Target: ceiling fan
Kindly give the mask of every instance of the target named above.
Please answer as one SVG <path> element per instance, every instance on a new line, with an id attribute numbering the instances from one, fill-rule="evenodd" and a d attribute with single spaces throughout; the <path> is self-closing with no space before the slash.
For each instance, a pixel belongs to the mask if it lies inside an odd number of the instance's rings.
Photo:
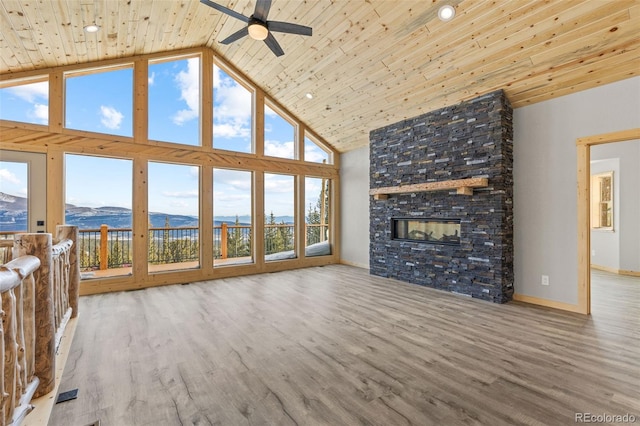
<path id="1" fill-rule="evenodd" d="M 208 0 L 200 0 L 200 2 L 230 16 L 247 23 L 248 25 L 219 42 L 226 45 L 238 40 L 243 37 L 248 35 L 255 40 L 263 40 L 275 55 L 279 57 L 285 53 L 271 32 L 278 32 L 310 36 L 312 35 L 312 28 L 305 26 L 286 22 L 276 21 L 268 21 L 267 18 L 271 5 L 272 0 L 257 0 L 254 12 L 249 18 L 228 8 Z"/>

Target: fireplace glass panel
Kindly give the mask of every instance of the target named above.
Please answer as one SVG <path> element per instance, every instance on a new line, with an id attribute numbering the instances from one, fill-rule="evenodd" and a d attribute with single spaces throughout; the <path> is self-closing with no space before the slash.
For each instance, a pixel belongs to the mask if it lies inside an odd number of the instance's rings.
<path id="1" fill-rule="evenodd" d="M 431 243 L 432 244 L 437 244 L 460 245 L 460 219 L 420 218 L 421 219 L 410 218 L 394 218 L 392 221 L 392 239 Z"/>

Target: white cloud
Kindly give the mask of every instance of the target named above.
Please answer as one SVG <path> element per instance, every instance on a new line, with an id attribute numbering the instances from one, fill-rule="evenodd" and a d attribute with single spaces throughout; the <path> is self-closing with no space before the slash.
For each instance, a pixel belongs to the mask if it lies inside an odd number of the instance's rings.
<path id="1" fill-rule="evenodd" d="M 234 138 L 239 137 L 246 138 L 251 136 L 252 96 L 251 92 L 246 89 L 226 74 L 216 66 L 214 66 L 214 137 Z"/>
<path id="2" fill-rule="evenodd" d="M 282 142 L 267 140 L 264 141 L 264 147 L 265 155 L 283 158 L 294 158 L 294 145 L 293 141 L 287 142 Z"/>
<path id="3" fill-rule="evenodd" d="M 20 179 L 12 172 L 6 169 L 0 169 L 0 178 L 6 182 L 18 185 L 19 184 L 21 183 Z"/>
<path id="4" fill-rule="evenodd" d="M 185 122 L 199 117 L 200 93 L 200 70 L 198 58 L 192 58 L 187 60 L 187 71 L 181 71 L 176 75 L 175 79 L 181 92 L 180 99 L 186 102 L 188 108 L 178 111 L 173 117 L 173 122 L 177 125 L 183 125 Z"/>
<path id="5" fill-rule="evenodd" d="M 294 187 L 293 183 L 293 179 L 289 177 L 282 177 L 275 175 L 265 174 L 265 180 L 264 184 L 265 188 L 265 192 L 278 193 L 286 193 L 293 194 Z"/>
<path id="6" fill-rule="evenodd" d="M 114 108 L 101 105 L 100 108 L 100 112 L 102 117 L 101 122 L 104 126 L 110 129 L 119 129 L 122 121 L 124 117 L 123 114 Z"/>
<path id="7" fill-rule="evenodd" d="M 166 191 L 162 193 L 164 196 L 172 198 L 198 198 L 199 194 L 198 195 L 198 190 L 187 190 L 189 191 L 172 192 Z"/>
<path id="8" fill-rule="evenodd" d="M 226 138 L 231 138 L 240 137 L 245 138 L 251 136 L 251 128 L 246 126 L 242 123 L 236 122 L 226 123 L 222 124 L 218 123 L 214 124 L 213 132 L 215 137 Z"/>
<path id="9" fill-rule="evenodd" d="M 155 82 L 155 72 L 152 72 L 150 76 L 148 78 L 148 84 L 149 86 L 153 86 Z"/>
<path id="10" fill-rule="evenodd" d="M 48 106 L 49 105 L 36 103 L 33 108 L 33 109 L 30 113 L 33 117 L 37 119 L 40 123 L 45 124 L 49 123 L 48 122 L 48 114 L 49 110 Z"/>
<path id="11" fill-rule="evenodd" d="M 44 81 L 42 82 L 34 83 L 17 86 L 6 89 L 11 93 L 27 102 L 34 104 L 38 100 L 43 100 L 48 101 L 49 93 L 48 81 Z"/>

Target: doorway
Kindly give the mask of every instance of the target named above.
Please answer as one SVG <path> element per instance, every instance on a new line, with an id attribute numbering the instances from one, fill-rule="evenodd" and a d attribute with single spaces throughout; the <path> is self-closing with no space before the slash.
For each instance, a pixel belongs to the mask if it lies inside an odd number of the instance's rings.
<path id="1" fill-rule="evenodd" d="M 5 238 L 19 232 L 46 232 L 46 154 L 38 153 L 4 150 L 0 150 L 0 202 L 2 206 L 0 213 L 0 238 Z"/>
<path id="2" fill-rule="evenodd" d="M 591 146 L 634 140 L 640 138 L 640 128 L 582 138 L 576 141 L 577 148 L 578 174 L 578 311 L 585 314 L 591 314 L 591 207 L 590 203 L 591 197 Z"/>

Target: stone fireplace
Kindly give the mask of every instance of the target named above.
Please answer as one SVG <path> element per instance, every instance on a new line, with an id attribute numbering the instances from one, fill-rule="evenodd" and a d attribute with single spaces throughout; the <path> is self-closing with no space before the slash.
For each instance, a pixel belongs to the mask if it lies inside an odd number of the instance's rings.
<path id="1" fill-rule="evenodd" d="M 513 251 L 512 176 L 513 152 L 512 109 L 503 92 L 497 91 L 457 105 L 448 107 L 372 131 L 370 135 L 371 182 L 370 223 L 370 270 L 372 274 L 396 279 L 500 303 L 511 300 L 513 292 Z"/>

